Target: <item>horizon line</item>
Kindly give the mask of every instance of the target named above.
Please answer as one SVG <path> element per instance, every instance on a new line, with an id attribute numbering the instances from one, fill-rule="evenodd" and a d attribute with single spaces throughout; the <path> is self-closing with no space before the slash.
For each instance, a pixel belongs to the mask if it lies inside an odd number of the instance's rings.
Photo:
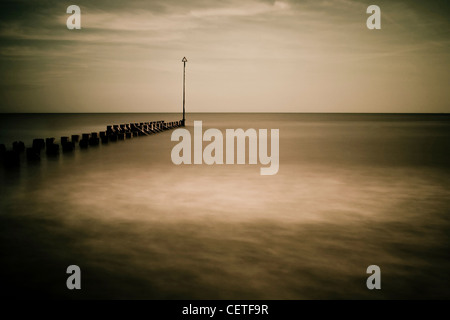
<path id="1" fill-rule="evenodd" d="M 349 114 L 347 115 L 354 114 L 379 115 L 450 115 L 450 112 L 186 112 L 187 116 L 189 114 Z M 182 115 L 182 112 L 0 112 L 0 113 L 5 115 L 10 114 L 51 114 L 178 114 Z"/>

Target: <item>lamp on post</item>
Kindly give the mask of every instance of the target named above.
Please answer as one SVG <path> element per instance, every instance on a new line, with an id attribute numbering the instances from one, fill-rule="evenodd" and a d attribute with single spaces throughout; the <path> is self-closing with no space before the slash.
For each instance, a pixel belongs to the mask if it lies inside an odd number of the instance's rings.
<path id="1" fill-rule="evenodd" d="M 182 60 L 183 64 L 184 64 L 183 69 L 183 115 L 182 126 L 185 126 L 185 69 L 187 60 L 185 56 Z"/>

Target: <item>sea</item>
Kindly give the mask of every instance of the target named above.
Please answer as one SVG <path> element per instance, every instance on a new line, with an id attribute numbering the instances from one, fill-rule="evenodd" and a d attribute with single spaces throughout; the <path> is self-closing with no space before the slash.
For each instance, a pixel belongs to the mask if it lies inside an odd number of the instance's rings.
<path id="1" fill-rule="evenodd" d="M 450 114 L 367 114 L 187 113 L 186 128 L 193 134 L 193 121 L 202 121 L 203 129 L 279 129 L 279 172 L 274 175 L 260 175 L 261 164 L 174 165 L 171 158 L 171 150 L 178 142 L 170 140 L 173 130 L 82 149 L 47 157 L 43 151 L 40 161 L 28 162 L 23 154 L 17 167 L 0 166 L 0 252 L 1 296 L 10 298 L 71 299 L 262 299 L 289 300 L 316 299 L 450 299 Z M 57 144 L 61 137 L 106 130 L 106 125 L 164 120 L 168 122 L 182 119 L 179 113 L 118 113 L 114 114 L 0 114 L 0 142 L 10 149 L 14 141 L 23 141 L 28 148 L 34 138 L 54 137 Z M 81 290 L 68 290 L 66 284 L 69 265 L 78 265 L 81 271 Z M 368 266 L 379 266 L 381 289 L 367 288 Z"/>

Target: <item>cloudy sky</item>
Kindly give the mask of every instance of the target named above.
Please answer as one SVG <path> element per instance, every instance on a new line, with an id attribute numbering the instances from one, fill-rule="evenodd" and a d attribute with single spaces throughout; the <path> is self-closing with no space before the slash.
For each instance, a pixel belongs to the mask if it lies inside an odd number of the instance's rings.
<path id="1" fill-rule="evenodd" d="M 97 0 L 93 1 L 75 0 L 69 2 L 58 0 L 16 0 L 0 2 L 0 67 L 2 79 L 0 83 L 0 112 L 176 112 L 181 110 L 183 56 L 187 56 L 187 112 L 450 112 L 450 1 L 440 1 L 404 0 L 400 1 L 356 0 L 276 0 L 227 0 L 223 1 L 189 0 Z M 366 26 L 366 8 L 372 4 L 380 5 L 382 30 L 368 30 Z M 81 7 L 81 30 L 68 30 L 66 9 L 71 3 Z"/>

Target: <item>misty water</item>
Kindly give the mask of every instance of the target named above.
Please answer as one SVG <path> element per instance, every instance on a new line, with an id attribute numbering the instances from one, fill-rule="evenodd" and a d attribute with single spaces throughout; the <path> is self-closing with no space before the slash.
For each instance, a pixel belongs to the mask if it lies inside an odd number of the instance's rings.
<path id="1" fill-rule="evenodd" d="M 260 165 L 173 165 L 170 152 L 176 143 L 171 141 L 171 131 L 98 146 L 50 157 L 42 156 L 40 163 L 28 163 L 23 156 L 20 166 L 15 168 L 0 168 L 0 237 L 2 296 L 47 298 L 242 299 L 325 299 L 450 298 L 450 115 L 270 114 L 187 114 L 187 128 L 193 133 L 193 120 L 203 120 L 203 128 L 280 129 L 280 165 L 278 175 L 260 176 Z M 0 143 L 10 144 L 15 140 L 23 140 L 29 147 L 33 138 L 55 137 L 58 143 L 60 136 L 105 130 L 106 125 L 157 120 L 173 121 L 182 118 L 177 114 L 57 114 L 31 115 L 1 115 Z M 73 264 L 80 266 L 82 274 L 82 290 L 69 291 L 66 287 L 66 268 Z M 378 265 L 381 269 L 381 290 L 368 290 L 366 285 L 368 265 Z"/>

